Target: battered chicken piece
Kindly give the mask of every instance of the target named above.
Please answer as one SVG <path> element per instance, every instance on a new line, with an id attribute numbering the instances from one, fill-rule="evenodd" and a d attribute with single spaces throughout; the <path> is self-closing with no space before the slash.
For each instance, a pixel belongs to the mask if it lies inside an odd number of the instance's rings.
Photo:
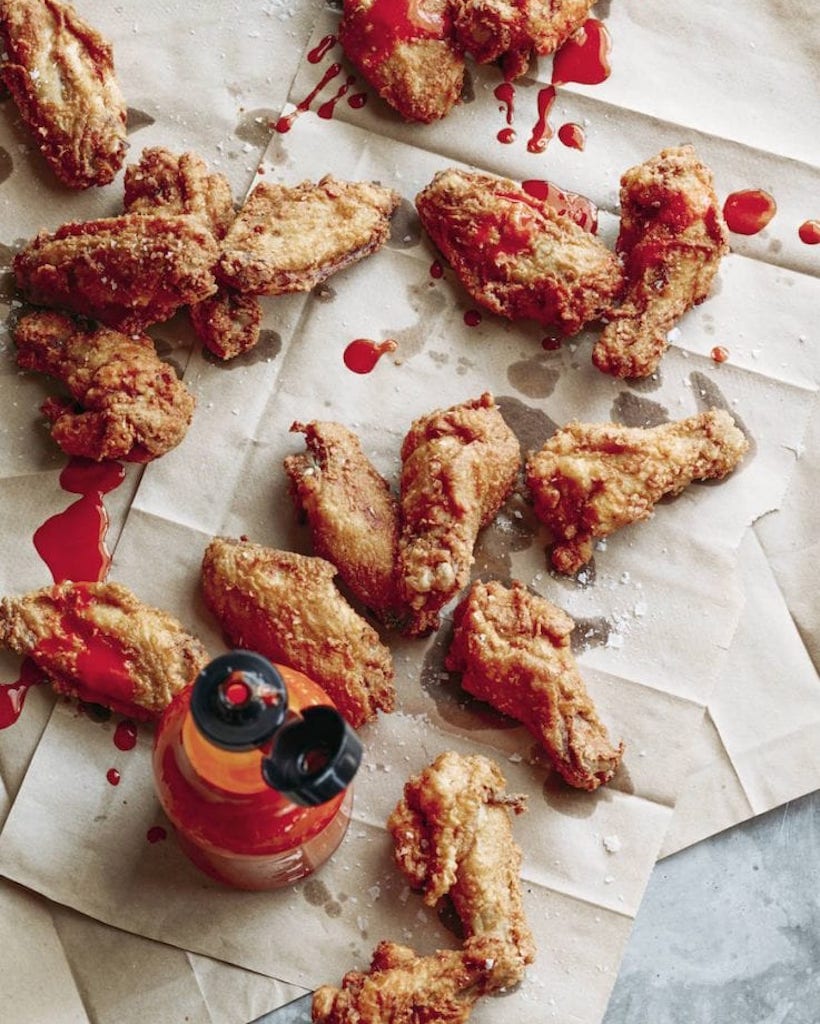
<path id="1" fill-rule="evenodd" d="M 728 232 L 714 187 L 711 171 L 698 159 L 692 145 L 662 150 L 659 155 L 627 171 L 620 180 L 621 225 L 616 247 L 624 262 L 628 288 L 623 303 L 608 314 L 609 321 L 594 348 L 592 360 L 601 371 L 622 378 L 646 377 L 655 371 L 668 345 L 668 332 L 693 305 L 703 302 L 708 296 L 722 256 L 729 251 Z"/>
<path id="2" fill-rule="evenodd" d="M 218 254 L 216 243 L 211 233 L 192 217 L 127 214 L 117 217 L 65 224 L 52 234 L 43 231 L 15 257 L 13 266 L 18 286 L 33 304 L 55 307 L 86 316 L 125 333 L 137 333 L 149 325 L 169 318 L 180 307 L 207 297 L 217 289 L 212 270 Z"/>
<path id="3" fill-rule="evenodd" d="M 462 923 L 466 940 L 479 936 L 497 938 L 505 947 L 506 977 L 503 983 L 508 986 L 518 983 L 535 954 L 534 942 L 524 914 L 520 881 L 521 852 L 512 835 L 510 811 L 519 814 L 526 808 L 526 797 L 505 794 L 506 782 L 496 763 L 481 755 L 461 755 L 451 751 L 439 755 L 433 763 L 405 783 L 403 796 L 386 823 L 394 841 L 394 857 L 398 867 L 413 888 L 422 890 L 426 904 L 433 906 L 448 893 Z"/>
<path id="4" fill-rule="evenodd" d="M 445 116 L 459 100 L 463 88 L 465 61 L 453 38 L 452 5 L 448 0 L 403 0 L 387 3 L 382 0 L 344 0 L 343 14 L 339 27 L 339 40 L 349 60 L 384 100 L 408 121 L 429 123 Z"/>
<path id="5" fill-rule="evenodd" d="M 217 272 L 220 282 L 241 292 L 271 295 L 308 291 L 333 274 L 380 249 L 389 238 L 390 218 L 401 201 L 398 193 L 373 183 L 342 181 L 326 174 L 317 184 L 305 182 L 294 187 L 264 182 L 257 184 L 224 239 Z"/>
<path id="6" fill-rule="evenodd" d="M 546 326 L 554 326 L 569 336 L 610 308 L 622 290 L 622 270 L 616 257 L 595 237 L 564 216 L 559 215 L 549 201 L 535 198 L 513 180 L 452 168 L 438 173 L 416 198 L 416 206 L 423 226 L 451 266 L 465 289 L 474 300 L 492 312 L 512 320 L 533 319 Z"/>
<path id="7" fill-rule="evenodd" d="M 54 0 L 0 0 L 0 39 L 3 51 L 0 73 L 40 151 L 59 180 L 69 188 L 80 189 L 111 182 L 122 165 L 126 150 L 126 107 L 116 78 L 111 45 L 78 15 L 72 5 Z"/>
<path id="8" fill-rule="evenodd" d="M 694 480 L 721 479 L 737 467 L 750 445 L 727 411 L 715 409 L 674 422 L 648 428 L 631 428 L 613 423 L 591 424 L 573 422 L 558 431 L 526 463 L 526 481 L 533 497 L 536 515 L 554 532 L 558 542 L 552 550 L 552 564 L 559 572 L 573 574 L 591 558 L 594 538 L 604 537 L 625 525 L 648 518 L 660 497 L 678 494 Z"/>
<path id="9" fill-rule="evenodd" d="M 496 581 L 485 583 L 476 581 L 455 612 L 455 634 L 444 665 L 450 670 L 462 673 L 462 688 L 525 725 L 545 749 L 555 770 L 572 786 L 591 791 L 612 779 L 622 758 L 623 744 L 613 746 L 581 679 L 569 642 L 575 624 L 569 615 L 515 580 L 509 588 Z"/>
<path id="10" fill-rule="evenodd" d="M 192 418 L 195 400 L 171 366 L 158 358 L 152 340 L 144 335 L 128 336 L 106 328 L 84 329 L 62 314 L 44 311 L 30 314 L 19 321 L 14 332 L 19 367 L 48 374 L 66 383 L 73 402 L 50 398 L 43 404 L 43 412 L 52 423 L 51 435 L 65 453 L 95 460 L 116 459 L 147 463 L 181 443 Z"/>
<path id="11" fill-rule="evenodd" d="M 304 433 L 308 452 L 286 457 L 284 463 L 297 507 L 305 512 L 310 527 L 315 553 L 333 563 L 350 592 L 384 623 L 394 624 L 400 615 L 395 572 L 399 531 L 399 507 L 387 483 L 365 455 L 358 437 L 342 424 L 325 421 L 313 421 L 306 424 L 295 422 L 290 430 Z"/>
<path id="12" fill-rule="evenodd" d="M 192 682 L 209 659 L 204 646 L 167 613 L 143 603 L 126 587 L 115 583 L 82 583 L 64 582 L 16 598 L 6 597 L 0 600 L 0 646 L 32 659 L 52 683 L 57 692 L 91 703 L 97 703 L 139 720 L 157 719 L 175 695 Z"/>
<path id="13" fill-rule="evenodd" d="M 369 972 L 350 971 L 344 976 L 341 988 L 325 985 L 315 991 L 312 1003 L 312 1024 L 453 1024 L 465 1024 L 477 1000 L 483 995 L 497 991 L 505 986 L 507 950 L 503 943 L 491 937 L 478 937 L 468 941 L 461 950 L 441 950 L 430 956 L 419 956 L 411 948 L 383 940 L 375 949 Z"/>
<path id="14" fill-rule="evenodd" d="M 425 635 L 439 626 L 439 610 L 467 584 L 474 559 L 473 550 L 479 531 L 494 518 L 516 483 L 520 465 L 520 444 L 506 423 L 491 394 L 443 410 L 437 410 L 415 421 L 402 443 L 401 502 L 402 523 L 398 556 L 399 593 L 403 604 L 410 609 L 404 632 L 411 636 Z"/>
<path id="15" fill-rule="evenodd" d="M 356 728 L 375 718 L 377 710 L 392 712 L 395 700 L 392 658 L 373 628 L 349 606 L 334 585 L 335 567 L 323 559 L 277 550 L 245 541 L 216 537 L 208 545 L 202 562 L 202 584 L 205 602 L 220 623 L 233 646 L 247 648 L 303 672 L 324 689 L 351 725 Z"/>

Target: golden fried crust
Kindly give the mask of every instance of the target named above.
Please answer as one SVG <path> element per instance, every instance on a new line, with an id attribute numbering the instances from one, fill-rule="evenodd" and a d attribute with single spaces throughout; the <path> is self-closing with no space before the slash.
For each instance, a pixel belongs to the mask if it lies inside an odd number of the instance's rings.
<path id="1" fill-rule="evenodd" d="M 512 320 L 533 319 L 542 324 L 554 326 L 567 335 L 574 334 L 612 305 L 622 288 L 622 272 L 617 258 L 595 237 L 566 217 L 558 214 L 548 202 L 529 195 L 517 182 L 478 172 L 467 172 L 452 168 L 438 173 L 416 198 L 416 206 L 424 229 L 450 264 L 464 288 L 475 301 L 495 313 Z"/>
<path id="2" fill-rule="evenodd" d="M 189 306 L 189 316 L 196 335 L 205 348 L 222 360 L 229 360 L 253 348 L 259 342 L 262 319 L 262 309 L 256 296 L 241 293 L 221 285 L 213 295 Z"/>
<path id="3" fill-rule="evenodd" d="M 15 257 L 13 266 L 17 284 L 28 300 L 36 304 L 60 308 L 83 315 L 126 333 L 139 332 L 149 325 L 169 318 L 181 306 L 203 299 L 217 290 L 212 270 L 218 254 L 214 237 L 194 218 L 186 216 L 146 216 L 127 214 L 117 217 L 65 224 L 52 234 L 42 232 Z"/>
<path id="4" fill-rule="evenodd" d="M 465 62 L 452 37 L 451 5 L 444 0 L 400 0 L 386 5 L 378 0 L 345 0 L 343 16 L 339 26 L 339 40 L 349 60 L 385 101 L 406 120 L 427 123 L 444 117 L 457 102 L 463 89 Z"/>
<path id="5" fill-rule="evenodd" d="M 110 707 L 114 710 L 142 720 L 156 719 L 179 691 L 192 682 L 209 658 L 202 644 L 167 613 L 142 603 L 127 587 L 113 583 L 77 583 L 65 582 L 15 598 L 7 597 L 0 600 L 0 646 L 31 658 L 51 681 L 56 692 Z"/>
<path id="6" fill-rule="evenodd" d="M 401 198 L 396 192 L 368 182 L 344 182 L 327 175 L 316 184 L 306 182 L 294 187 L 264 182 L 257 184 L 224 239 L 217 272 L 220 282 L 241 292 L 272 295 L 309 290 L 336 272 L 380 249 L 389 237 L 390 219 Z"/>
<path id="7" fill-rule="evenodd" d="M 663 150 L 657 157 L 627 171 L 621 179 L 621 225 L 616 248 L 622 254 L 627 278 L 627 290 L 623 303 L 608 314 L 609 322 L 593 350 L 593 362 L 602 371 L 621 378 L 646 377 L 655 371 L 668 345 L 668 333 L 687 310 L 707 298 L 722 257 L 729 251 L 728 232 L 714 188 L 711 171 L 698 159 L 691 145 Z"/>
<path id="8" fill-rule="evenodd" d="M 54 0 L 0 0 L 0 39 L 4 53 L 0 73 L 35 141 L 57 178 L 68 187 L 79 189 L 111 182 L 121 166 L 126 152 L 126 109 L 115 74 L 111 45 L 98 32 L 79 17 L 72 5 Z"/>
<path id="9" fill-rule="evenodd" d="M 426 904 L 433 906 L 448 893 L 463 926 L 466 938 L 481 936 L 498 938 L 508 949 L 506 986 L 520 982 L 526 965 L 534 961 L 535 947 L 524 914 L 520 881 L 521 852 L 512 835 L 510 812 L 521 813 L 525 808 L 525 797 L 506 795 L 505 780 L 497 765 L 486 757 L 446 752 L 405 784 L 403 796 L 386 823 L 394 841 L 394 859 L 412 887 L 422 890 Z"/>
<path id="10" fill-rule="evenodd" d="M 402 529 L 399 541 L 398 575 L 401 599 L 411 613 L 404 631 L 409 635 L 422 635 L 438 627 L 440 609 L 467 584 L 478 532 L 492 520 L 516 484 L 520 463 L 520 444 L 505 422 L 491 394 L 485 393 L 480 398 L 426 415 L 414 422 L 402 445 L 401 497 Z"/>
<path id="11" fill-rule="evenodd" d="M 411 948 L 383 940 L 375 949 L 369 972 L 350 971 L 344 976 L 341 988 L 327 985 L 316 989 L 312 1003 L 312 1024 L 449 1024 L 465 1024 L 479 996 L 499 990 L 505 986 L 507 947 L 497 939 L 483 936 L 468 940 L 461 950 L 441 950 L 430 956 L 419 956 Z"/>
<path id="12" fill-rule="evenodd" d="M 476 581 L 455 612 L 455 634 L 445 662 L 447 668 L 462 673 L 462 687 L 470 693 L 523 723 L 544 747 L 553 766 L 570 785 L 592 791 L 612 778 L 621 760 L 624 745 L 613 746 L 582 681 L 569 642 L 574 623 L 567 614 L 543 598 L 533 594 L 517 581 L 508 588 L 496 581 L 485 583 Z"/>
<path id="13" fill-rule="evenodd" d="M 574 573 L 591 558 L 593 538 L 603 537 L 626 525 L 649 517 L 661 496 L 678 494 L 694 480 L 720 479 L 736 468 L 750 445 L 726 410 L 711 410 L 682 420 L 649 428 L 628 428 L 615 423 L 591 424 L 573 422 L 556 432 L 537 453 L 530 455 L 526 465 L 526 481 L 533 496 L 536 514 L 553 531 L 558 542 L 552 551 L 552 563 L 559 572 Z"/>
<path id="14" fill-rule="evenodd" d="M 188 429 L 196 401 L 170 365 L 158 358 L 152 340 L 145 335 L 129 336 L 104 328 L 91 331 L 79 329 L 69 318 L 57 313 L 37 312 L 20 320 L 15 329 L 18 366 L 45 373 L 64 381 L 77 406 L 51 398 L 42 408 L 52 423 L 51 432 L 55 441 L 66 454 L 98 460 L 115 458 L 147 463 L 178 445 Z"/>
<path id="15" fill-rule="evenodd" d="M 383 622 L 395 622 L 399 614 L 395 570 L 399 530 L 399 508 L 389 486 L 364 453 L 359 438 L 342 424 L 325 421 L 313 421 L 306 424 L 295 422 L 290 429 L 304 434 L 308 452 L 284 458 L 284 467 L 290 479 L 294 500 L 307 517 L 316 554 L 332 563 L 351 593 Z"/>
<path id="16" fill-rule="evenodd" d="M 233 645 L 255 650 L 274 661 L 301 671 L 323 688 L 347 720 L 356 728 L 375 717 L 377 710 L 392 711 L 394 706 L 393 667 L 389 651 L 380 641 L 374 629 L 348 605 L 333 583 L 337 569 L 324 559 L 276 550 L 241 540 L 215 537 L 207 547 L 202 563 L 202 586 L 206 603 L 220 623 Z"/>

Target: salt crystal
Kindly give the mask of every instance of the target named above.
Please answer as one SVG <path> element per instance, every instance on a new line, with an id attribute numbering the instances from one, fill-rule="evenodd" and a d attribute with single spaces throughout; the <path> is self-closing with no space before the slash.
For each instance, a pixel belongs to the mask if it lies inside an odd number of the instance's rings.
<path id="1" fill-rule="evenodd" d="M 621 841 L 617 835 L 604 836 L 602 840 L 605 849 L 610 853 L 617 853 L 621 848 Z"/>

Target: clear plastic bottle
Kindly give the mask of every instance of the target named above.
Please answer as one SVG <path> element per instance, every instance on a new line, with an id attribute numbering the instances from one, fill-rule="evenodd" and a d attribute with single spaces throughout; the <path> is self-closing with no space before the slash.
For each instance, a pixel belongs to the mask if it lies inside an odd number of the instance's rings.
<path id="1" fill-rule="evenodd" d="M 346 831 L 352 803 L 351 783 L 361 760 L 362 748 L 358 737 L 334 707 L 325 692 L 303 674 L 271 663 L 253 652 L 239 650 L 217 658 L 167 707 L 155 734 L 153 761 L 156 792 L 185 852 L 199 868 L 218 881 L 237 888 L 263 890 L 287 885 L 316 870 L 336 850 Z"/>

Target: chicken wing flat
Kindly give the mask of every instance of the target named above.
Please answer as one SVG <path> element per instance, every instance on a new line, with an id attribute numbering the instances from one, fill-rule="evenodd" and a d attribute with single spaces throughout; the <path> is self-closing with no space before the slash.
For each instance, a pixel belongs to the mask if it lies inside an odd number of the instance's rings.
<path id="1" fill-rule="evenodd" d="M 452 168 L 438 173 L 416 198 L 416 205 L 423 227 L 451 266 L 464 288 L 475 301 L 496 314 L 512 320 L 531 319 L 571 336 L 610 307 L 622 290 L 622 270 L 616 257 L 595 237 L 558 212 L 546 201 L 532 196 L 513 180 Z"/>
<path id="2" fill-rule="evenodd" d="M 82 329 L 63 314 L 42 311 L 28 315 L 17 323 L 14 336 L 17 347 L 17 362 L 21 368 L 45 373 L 64 381 L 74 402 L 49 398 L 42 409 L 51 423 L 52 437 L 65 453 L 97 460 L 114 459 L 142 462 L 153 460 L 179 444 L 187 432 L 196 401 L 170 365 L 158 358 L 152 340 L 144 335 L 128 336 L 106 328 Z"/>
<path id="3" fill-rule="evenodd" d="M 333 584 L 336 568 L 323 559 L 277 550 L 245 541 L 216 537 L 208 545 L 202 562 L 202 584 L 205 601 L 234 646 L 247 648 L 300 671 L 320 685 L 354 728 L 376 717 L 377 710 L 393 711 L 395 697 L 391 656 L 373 628 L 351 608 Z"/>
<path id="4" fill-rule="evenodd" d="M 65 582 L 15 598 L 10 596 L 0 600 L 0 646 L 32 659 L 52 683 L 56 692 L 101 705 L 140 720 L 157 719 L 175 695 L 194 680 L 209 658 L 201 642 L 187 633 L 173 617 L 140 601 L 127 587 L 113 583 L 79 583 Z"/>
<path id="5" fill-rule="evenodd" d="M 382 98 L 406 120 L 427 123 L 443 118 L 458 101 L 463 88 L 465 61 L 453 38 L 452 5 L 448 0 L 400 0 L 386 4 L 378 0 L 345 0 L 338 36 L 347 57 Z"/>
<path id="6" fill-rule="evenodd" d="M 590 560 L 594 538 L 607 536 L 622 527 L 649 517 L 660 497 L 678 494 L 694 480 L 721 479 L 737 467 L 750 445 L 727 411 L 715 409 L 674 422 L 648 428 L 629 428 L 615 423 L 589 424 L 574 422 L 557 431 L 538 452 L 530 456 L 526 465 L 526 480 L 533 498 L 536 514 L 558 538 L 550 559 L 558 572 L 572 574 Z"/>
<path id="7" fill-rule="evenodd" d="M 295 503 L 307 515 L 315 553 L 335 565 L 348 590 L 384 623 L 395 622 L 399 614 L 395 571 L 399 530 L 399 506 L 387 483 L 367 457 L 356 434 L 341 424 L 325 421 L 313 421 L 306 424 L 295 422 L 290 429 L 304 434 L 308 452 L 286 457 L 284 467 L 290 479 Z"/>
<path id="8" fill-rule="evenodd" d="M 400 201 L 398 193 L 373 183 L 341 181 L 327 174 L 317 183 L 305 182 L 294 187 L 264 182 L 256 185 L 223 241 L 217 272 L 220 282 L 241 292 L 271 295 L 308 291 L 331 275 L 380 249 L 389 237 L 390 219 Z"/>
<path id="9" fill-rule="evenodd" d="M 468 941 L 461 950 L 441 950 L 430 956 L 419 956 L 409 947 L 386 941 L 380 943 L 374 953 L 369 972 L 350 971 L 344 976 L 341 987 L 322 986 L 315 991 L 312 1002 L 312 1024 L 465 1024 L 476 1002 L 483 995 L 497 991 L 505 986 L 506 947 L 493 937 L 478 937 Z"/>
<path id="10" fill-rule="evenodd" d="M 543 746 L 553 766 L 570 785 L 589 791 L 611 780 L 622 758 L 623 744 L 614 747 L 586 689 L 571 650 L 570 636 L 575 624 L 566 613 L 516 581 L 509 588 L 496 581 L 476 582 L 456 609 L 454 637 L 444 665 L 450 670 L 462 673 L 462 688 L 524 724 Z"/>
<path id="11" fill-rule="evenodd" d="M 593 350 L 593 362 L 602 371 L 621 378 L 647 377 L 655 371 L 668 345 L 668 332 L 692 306 L 706 300 L 722 256 L 729 251 L 728 232 L 714 188 L 711 171 L 698 159 L 691 145 L 662 150 L 659 155 L 627 171 L 620 180 L 621 225 L 616 247 L 624 260 L 627 288 L 623 303 L 608 314 L 609 321 Z"/>
<path id="12" fill-rule="evenodd" d="M 400 497 L 402 528 L 399 539 L 398 568 L 400 598 L 410 613 L 403 630 L 410 636 L 423 635 L 438 627 L 440 609 L 467 584 L 474 559 L 473 550 L 479 531 L 493 519 L 515 486 L 520 466 L 520 448 L 517 438 L 505 422 L 491 394 L 443 410 L 438 410 L 416 420 L 403 441 Z"/>
<path id="13" fill-rule="evenodd" d="M 533 961 L 535 952 L 532 936 L 524 914 L 520 880 L 521 852 L 513 837 L 509 812 L 520 813 L 526 808 L 526 797 L 506 795 L 506 782 L 497 764 L 482 755 L 462 755 L 449 751 L 439 755 L 431 765 L 407 781 L 402 798 L 386 823 L 394 841 L 394 859 L 411 886 L 423 892 L 425 903 L 432 907 L 448 893 L 462 923 L 465 937 L 496 937 L 505 947 L 506 978 L 503 984 L 510 986 L 522 980 L 525 966 Z"/>
<path id="14" fill-rule="evenodd" d="M 169 318 L 178 308 L 209 296 L 217 289 L 212 270 L 219 251 L 211 233 L 194 218 L 186 216 L 147 216 L 128 214 L 117 217 L 65 224 L 52 234 L 42 232 L 15 257 L 13 267 L 17 284 L 29 301 L 35 304 L 60 308 L 95 320 L 126 333 L 139 332 L 149 325 Z"/>
<path id="15" fill-rule="evenodd" d="M 126 107 L 115 75 L 112 48 L 102 35 L 79 17 L 72 5 L 54 0 L 0 0 L 0 37 L 3 52 L 0 73 L 40 151 L 59 180 L 69 188 L 80 189 L 111 182 L 120 168 L 126 152 Z"/>

